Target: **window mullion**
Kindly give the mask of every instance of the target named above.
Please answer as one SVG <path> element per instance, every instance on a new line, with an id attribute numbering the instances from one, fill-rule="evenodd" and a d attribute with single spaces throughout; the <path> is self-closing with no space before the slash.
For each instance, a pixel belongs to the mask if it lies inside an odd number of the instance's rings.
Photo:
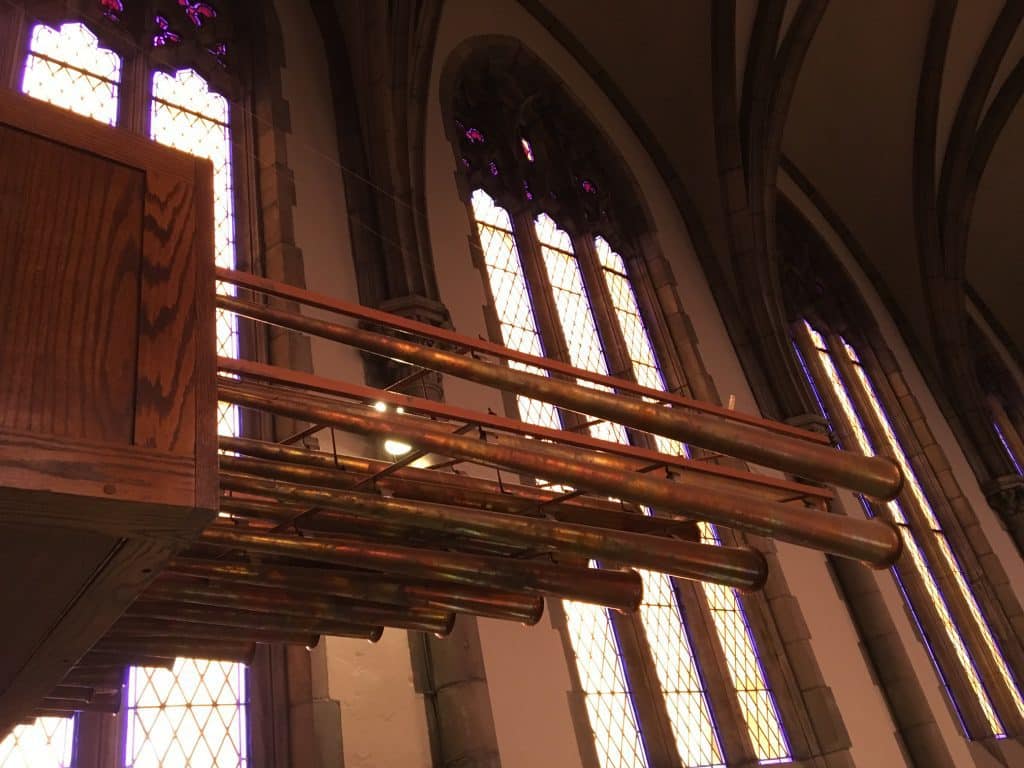
<path id="1" fill-rule="evenodd" d="M 950 640 L 940 624 L 940 619 L 922 582 L 905 553 L 894 567 L 898 583 L 904 592 L 918 627 L 923 634 L 926 647 L 933 659 L 940 678 L 948 688 L 959 717 L 971 736 L 982 737 L 991 735 L 984 712 L 975 696 Z M 795 334 L 798 346 L 826 408 L 829 422 L 841 445 L 848 450 L 861 451 L 854 430 L 839 399 L 829 382 L 829 377 L 819 357 L 819 352 L 812 342 L 808 332 L 801 324 Z M 892 520 L 886 505 L 865 498 L 874 514 L 883 519 Z M 852 398 L 860 388 L 852 388 L 844 381 Z M 862 409 L 867 406 L 854 400 L 855 408 Z"/>
<path id="2" fill-rule="evenodd" d="M 149 78 L 147 76 L 148 58 L 144 51 L 139 50 L 123 59 L 118 122 L 119 127 L 134 134 L 148 136 L 147 118 L 148 114 L 148 102 L 150 94 Z"/>

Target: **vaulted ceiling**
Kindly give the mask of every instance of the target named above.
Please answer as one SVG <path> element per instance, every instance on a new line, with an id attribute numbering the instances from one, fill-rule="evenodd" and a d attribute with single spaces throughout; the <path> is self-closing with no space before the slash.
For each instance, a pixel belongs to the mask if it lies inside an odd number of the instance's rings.
<path id="1" fill-rule="evenodd" d="M 1024 226 L 1024 198 L 1017 183 L 1024 168 L 1024 109 L 1016 103 L 1024 83 L 1024 2 L 992 0 L 830 0 L 686 0 L 596 4 L 587 0 L 520 0 L 576 51 L 641 133 L 647 130 L 668 177 L 679 177 L 726 272 L 748 268 L 729 254 L 736 226 L 724 212 L 722 189 L 729 181 L 730 151 L 739 139 L 749 203 L 771 209 L 776 169 L 770 153 L 775 142 L 782 163 L 796 169 L 847 230 L 907 325 L 905 329 L 937 370 L 947 368 L 947 351 L 963 344 L 964 298 L 972 288 L 1019 353 L 1024 349 Z M 768 160 L 758 160 L 750 145 L 762 145 Z M 729 126 L 727 102 L 736 115 L 736 126 Z M 725 72 L 727 56 L 735 61 L 735 72 Z"/>

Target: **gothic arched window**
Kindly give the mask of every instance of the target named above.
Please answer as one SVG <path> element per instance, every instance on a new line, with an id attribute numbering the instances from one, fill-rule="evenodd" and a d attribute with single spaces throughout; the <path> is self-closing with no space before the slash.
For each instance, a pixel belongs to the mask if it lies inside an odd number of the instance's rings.
<path id="1" fill-rule="evenodd" d="M 241 87 L 235 64 L 239 56 L 230 0 L 166 2 L 159 0 L 97 0 L 77 4 L 75 13 L 50 3 L 27 3 L 2 12 L 8 29 L 20 30 L 20 71 L 0 73 L 26 94 L 112 126 L 141 133 L 184 152 L 211 160 L 214 168 L 214 233 L 217 266 L 236 267 L 238 238 L 236 211 L 244 206 L 238 201 L 237 166 L 232 156 L 240 142 L 235 136 Z M 241 768 L 248 764 L 247 673 L 243 664 L 178 658 L 172 669 L 131 668 L 122 713 L 124 754 L 119 764 L 139 768 L 172 764 Z M 76 720 L 44 719 L 31 726 L 19 726 L 0 746 L 0 768 L 62 768 L 71 764 Z M 238 318 L 219 311 L 217 318 L 218 355 L 239 356 Z M 221 434 L 240 434 L 238 409 L 222 403 L 217 417 Z"/>
<path id="2" fill-rule="evenodd" d="M 590 123 L 538 69 L 524 67 L 514 75 L 483 62 L 480 67 L 466 67 L 457 85 L 449 130 L 461 169 L 462 183 L 478 237 L 483 271 L 498 340 L 514 350 L 561 359 L 589 372 L 631 378 L 648 387 L 668 391 L 625 252 L 641 259 L 640 233 L 645 227 L 638 203 L 630 198 L 634 186 Z M 564 602 L 565 629 L 597 762 L 604 768 L 669 763 L 695 767 L 790 761 L 787 737 L 739 596 L 730 589 L 709 585 L 684 585 L 661 573 L 642 572 L 645 596 L 638 617 L 624 617 L 592 605 Z M 686 456 L 684 445 L 601 421 L 591 421 L 519 395 L 512 404 L 524 421 L 549 427 L 586 431 L 599 440 L 655 446 L 663 452 Z M 719 729 L 728 727 L 743 735 L 726 746 Z M 705 541 L 719 543 L 713 526 L 703 526 Z M 723 689 L 709 690 L 708 680 L 718 681 Z"/>
<path id="3" fill-rule="evenodd" d="M 886 503 L 860 498 L 867 515 L 880 516 L 896 524 L 904 543 L 904 554 L 891 570 L 965 732 L 972 739 L 1001 738 L 1018 733 L 1024 707 L 1021 686 L 976 590 L 986 588 L 979 580 L 969 578 L 962 560 L 966 552 L 953 541 L 954 518 L 937 506 L 944 498 L 941 484 L 925 478 L 924 472 L 932 472 L 927 452 L 911 447 L 916 434 L 930 434 L 915 400 L 912 406 L 917 412 L 912 430 L 900 424 L 902 404 L 912 398 L 901 375 L 897 377 L 903 396 L 888 391 L 895 366 L 892 361 L 882 366 L 878 354 L 890 356 L 867 309 L 841 270 L 795 213 L 786 212 L 781 248 L 786 257 L 783 281 L 787 304 L 794 319 L 793 330 L 796 352 L 821 411 L 830 424 L 842 448 L 870 455 L 887 455 L 897 460 L 906 481 L 899 497 Z"/>

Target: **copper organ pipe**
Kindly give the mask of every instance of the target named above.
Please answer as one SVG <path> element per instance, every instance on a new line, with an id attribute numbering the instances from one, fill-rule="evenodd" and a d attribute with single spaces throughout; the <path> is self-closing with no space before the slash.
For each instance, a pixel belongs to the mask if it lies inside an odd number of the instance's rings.
<path id="1" fill-rule="evenodd" d="M 222 400 L 363 434 L 401 439 L 420 449 L 468 460 L 505 467 L 653 507 L 666 512 L 687 515 L 866 562 L 876 568 L 888 567 L 898 558 L 902 541 L 893 526 L 879 519 L 862 519 L 812 512 L 735 492 L 707 490 L 639 473 L 625 473 L 602 465 L 600 452 L 558 451 L 547 445 L 530 451 L 520 445 L 513 447 L 453 434 L 414 417 L 381 412 L 337 400 L 263 385 L 218 378 L 218 391 Z"/>
<path id="2" fill-rule="evenodd" d="M 241 632 L 240 628 L 213 624 L 202 624 L 183 621 L 152 619 L 137 617 L 123 617 L 108 631 L 107 638 L 164 638 L 226 640 L 243 640 L 248 642 L 269 643 L 282 643 L 313 648 L 319 644 L 319 634 L 250 629 Z"/>
<path id="3" fill-rule="evenodd" d="M 867 457 L 706 414 L 695 414 L 680 408 L 666 408 L 656 404 L 501 365 L 497 365 L 408 340 L 322 320 L 224 295 L 217 295 L 217 306 L 253 319 L 332 340 L 373 353 L 507 391 L 514 392 L 588 415 L 692 444 L 803 477 L 840 485 L 887 501 L 897 495 L 902 485 L 902 473 L 894 460 L 883 457 Z"/>
<path id="4" fill-rule="evenodd" d="M 201 605 L 228 607 L 244 605 L 246 610 L 289 616 L 306 617 L 329 622 L 348 622 L 364 625 L 380 624 L 398 628 L 431 632 L 441 636 L 450 634 L 456 617 L 449 612 L 416 607 L 400 608 L 348 601 L 328 596 L 303 594 L 280 589 L 261 589 L 248 587 L 223 585 L 209 586 L 201 583 L 160 580 L 151 585 L 145 596 L 157 599 L 174 599 Z"/>
<path id="5" fill-rule="evenodd" d="M 698 533 L 695 522 L 646 516 L 634 505 L 624 505 L 592 497 L 583 497 L 556 501 L 562 495 L 534 486 L 495 482 L 456 474 L 406 467 L 374 482 L 374 486 L 395 496 L 517 514 L 544 514 L 565 522 L 573 522 L 620 530 L 676 536 L 697 541 Z M 222 450 L 248 455 L 242 456 L 220 455 L 221 469 L 329 487 L 348 488 L 386 467 L 388 463 L 346 456 L 336 456 L 262 441 L 233 438 L 220 438 Z"/>
<path id="6" fill-rule="evenodd" d="M 439 544 L 456 545 L 459 550 L 485 555 L 520 556 L 525 552 L 523 547 L 504 544 L 493 540 L 478 540 L 442 536 L 428 529 L 377 521 L 370 521 L 365 517 L 334 511 L 315 516 L 305 515 L 309 507 L 258 500 L 249 497 L 222 496 L 219 505 L 220 511 L 239 518 L 272 522 L 278 525 L 304 532 L 315 532 L 319 535 L 333 535 L 338 534 L 357 539 L 374 541 L 379 543 L 388 542 L 406 546 L 427 546 Z"/>
<path id="7" fill-rule="evenodd" d="M 243 531 L 213 525 L 200 536 L 200 542 L 227 548 L 285 556 L 420 578 L 517 591 L 525 590 L 545 595 L 599 604 L 626 612 L 634 612 L 639 606 L 643 592 L 641 577 L 636 572 L 558 565 L 550 562 L 472 555 L 464 553 L 386 546 L 334 537 L 327 539 L 305 539 L 278 534 Z"/>
<path id="8" fill-rule="evenodd" d="M 125 617 L 155 619 L 188 622 L 206 626 L 213 625 L 236 628 L 238 636 L 244 636 L 250 631 L 295 633 L 314 635 L 327 635 L 367 640 L 373 643 L 379 640 L 383 632 L 383 627 L 313 619 L 308 617 L 285 616 L 227 608 L 163 601 L 146 601 L 135 603 Z"/>
<path id="9" fill-rule="evenodd" d="M 373 520 L 393 520 L 454 534 L 496 540 L 538 548 L 548 547 L 561 548 L 574 557 L 628 563 L 644 569 L 660 571 L 680 578 L 706 581 L 747 590 L 759 590 L 768 574 L 764 556 L 755 550 L 714 546 L 693 542 L 553 521 L 547 519 L 489 512 L 424 502 L 415 502 L 352 491 L 311 487 L 223 471 L 220 476 L 221 488 L 246 492 L 364 515 Z"/>
<path id="10" fill-rule="evenodd" d="M 543 614 L 544 602 L 540 596 L 453 584 L 408 583 L 374 574 L 348 573 L 326 568 L 308 568 L 267 564 L 255 565 L 214 560 L 180 559 L 170 562 L 166 572 L 223 581 L 274 586 L 379 603 L 406 606 L 427 606 L 439 609 L 519 621 L 529 625 L 537 624 Z"/>
<path id="11" fill-rule="evenodd" d="M 251 664 L 255 649 L 254 644 L 245 642 L 208 640 L 182 640 L 162 638 L 104 638 L 94 648 L 94 652 L 122 653 L 130 656 L 137 654 L 174 660 L 179 657 L 191 657 L 212 660 Z"/>

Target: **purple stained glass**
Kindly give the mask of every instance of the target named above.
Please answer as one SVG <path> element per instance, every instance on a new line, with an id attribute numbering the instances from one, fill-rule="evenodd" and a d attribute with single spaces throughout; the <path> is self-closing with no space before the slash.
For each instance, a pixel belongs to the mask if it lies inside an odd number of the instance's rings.
<path id="1" fill-rule="evenodd" d="M 461 161 L 463 165 L 467 169 L 471 167 L 471 164 L 469 159 L 465 157 L 461 157 Z"/>
<path id="2" fill-rule="evenodd" d="M 485 143 L 485 136 L 477 129 L 472 127 L 465 130 L 464 135 L 471 143 Z"/>
<path id="3" fill-rule="evenodd" d="M 524 193 L 526 200 L 531 201 L 535 198 L 534 197 L 530 189 L 527 181 L 523 179 L 523 185 Z"/>
<path id="4" fill-rule="evenodd" d="M 223 67 L 227 67 L 227 44 L 222 42 L 212 47 L 207 49 L 210 54 L 214 56 L 217 61 Z"/>
<path id="5" fill-rule="evenodd" d="M 499 170 L 496 162 L 492 160 L 488 163 L 488 168 L 491 175 L 497 177 L 499 174 Z"/>
<path id="6" fill-rule="evenodd" d="M 217 15 L 215 8 L 208 3 L 191 0 L 178 0 L 178 4 L 185 9 L 185 13 L 196 27 L 202 26 L 204 20 L 214 19 Z"/>
<path id="7" fill-rule="evenodd" d="M 168 20 L 164 17 L 158 14 L 154 18 L 158 31 L 153 37 L 153 47 L 163 47 L 180 43 L 181 39 L 180 35 L 170 30 Z"/>
<path id="8" fill-rule="evenodd" d="M 100 5 L 103 10 L 103 15 L 108 19 L 115 22 L 120 21 L 120 16 L 124 10 L 124 6 L 122 0 L 100 0 Z"/>
<path id="9" fill-rule="evenodd" d="M 529 162 L 534 163 L 535 157 L 530 142 L 525 138 L 521 138 L 521 145 L 524 155 Z"/>
<path id="10" fill-rule="evenodd" d="M 596 194 L 597 190 L 596 186 L 588 179 L 583 179 L 581 183 L 581 187 L 583 191 L 589 194 Z"/>

